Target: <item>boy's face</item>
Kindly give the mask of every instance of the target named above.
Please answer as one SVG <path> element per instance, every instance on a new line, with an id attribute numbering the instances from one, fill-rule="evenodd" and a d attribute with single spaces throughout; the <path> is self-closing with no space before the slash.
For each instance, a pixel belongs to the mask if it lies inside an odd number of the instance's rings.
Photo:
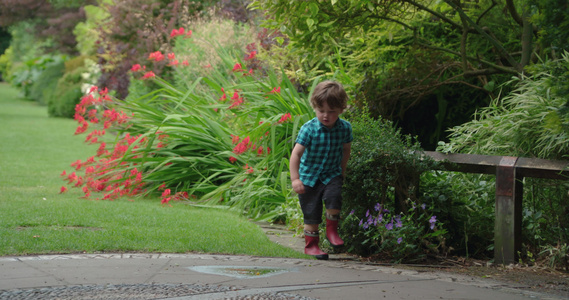
<path id="1" fill-rule="evenodd" d="M 326 102 L 324 102 L 322 106 L 315 109 L 316 115 L 318 120 L 325 126 L 329 128 L 332 128 L 335 124 L 343 110 L 338 108 L 330 108 Z"/>

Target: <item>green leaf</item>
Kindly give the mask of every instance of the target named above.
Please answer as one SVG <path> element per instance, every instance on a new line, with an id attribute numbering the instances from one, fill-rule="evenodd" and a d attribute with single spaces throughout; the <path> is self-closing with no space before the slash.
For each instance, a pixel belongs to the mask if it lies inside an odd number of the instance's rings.
<path id="1" fill-rule="evenodd" d="M 315 3 L 310 3 L 309 9 L 311 14 L 311 16 L 316 16 L 318 14 L 319 10 L 318 5 Z"/>
<path id="2" fill-rule="evenodd" d="M 308 18 L 306 21 L 307 25 L 308 25 L 309 29 L 313 27 L 315 22 L 312 18 Z"/>
<path id="3" fill-rule="evenodd" d="M 319 25 L 317 26 L 324 27 L 329 27 L 335 23 L 336 21 L 337 20 L 332 20 L 332 21 L 324 23 L 319 23 Z"/>

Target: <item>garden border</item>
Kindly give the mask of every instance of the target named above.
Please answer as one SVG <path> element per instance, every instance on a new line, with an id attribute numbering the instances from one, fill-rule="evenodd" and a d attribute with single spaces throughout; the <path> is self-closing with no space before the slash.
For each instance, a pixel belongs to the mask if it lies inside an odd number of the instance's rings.
<path id="1" fill-rule="evenodd" d="M 454 171 L 466 173 L 495 174 L 496 178 L 496 188 L 495 199 L 496 203 L 495 214 L 494 253 L 494 262 L 500 264 L 510 264 L 515 262 L 521 249 L 522 212 L 523 194 L 523 177 L 530 177 L 552 179 L 569 180 L 569 161 L 506 156 L 496 156 L 453 153 L 455 154 L 446 154 L 434 151 L 425 151 L 424 154 L 441 163 L 445 171 Z"/>

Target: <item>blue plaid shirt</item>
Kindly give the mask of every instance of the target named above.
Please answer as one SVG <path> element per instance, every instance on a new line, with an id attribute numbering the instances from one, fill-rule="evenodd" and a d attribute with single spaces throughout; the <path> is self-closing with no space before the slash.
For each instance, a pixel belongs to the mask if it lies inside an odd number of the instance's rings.
<path id="1" fill-rule="evenodd" d="M 347 121 L 343 120 L 339 118 L 334 127 L 330 129 L 319 122 L 317 118 L 313 118 L 302 126 L 295 141 L 306 148 L 301 158 L 299 170 L 300 180 L 307 186 L 313 187 L 319 179 L 325 185 L 333 178 L 342 175 L 341 163 L 343 155 L 343 144 L 352 142 L 353 138 L 351 124 Z"/>

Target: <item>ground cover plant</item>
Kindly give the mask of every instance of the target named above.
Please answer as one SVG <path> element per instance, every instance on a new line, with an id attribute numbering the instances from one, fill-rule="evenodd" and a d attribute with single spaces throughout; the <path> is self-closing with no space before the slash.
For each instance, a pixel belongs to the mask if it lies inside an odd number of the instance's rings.
<path id="1" fill-rule="evenodd" d="M 0 135 L 3 142 L 0 146 L 0 229 L 0 255 L 11 255 L 92 252 L 194 252 L 240 254 L 285 257 L 305 257 L 293 250 L 271 243 L 262 230 L 245 218 L 224 210 L 189 207 L 176 202 L 169 206 L 162 206 L 159 199 L 139 199 L 135 202 L 120 200 L 112 202 L 80 199 L 83 194 L 79 189 L 71 189 L 64 193 L 60 193 L 61 182 L 60 171 L 68 167 L 70 158 L 88 155 L 93 152 L 93 145 L 84 143 L 84 139 L 71 134 L 77 126 L 72 119 L 48 118 L 46 108 L 29 101 L 15 99 L 19 92 L 5 84 L 0 84 L 0 129 Z"/>

